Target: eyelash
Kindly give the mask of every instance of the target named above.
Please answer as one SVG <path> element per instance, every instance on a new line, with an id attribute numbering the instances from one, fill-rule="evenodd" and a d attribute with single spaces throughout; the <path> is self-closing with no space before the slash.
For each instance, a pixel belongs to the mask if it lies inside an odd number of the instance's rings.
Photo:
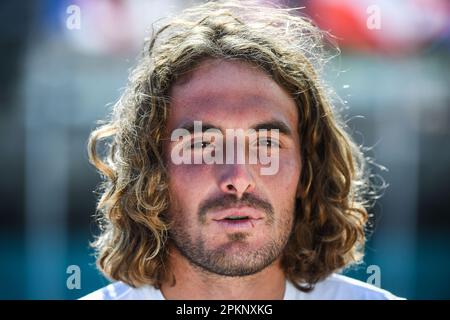
<path id="1" fill-rule="evenodd" d="M 272 143 L 273 144 L 275 144 L 274 148 L 275 147 L 281 148 L 280 147 L 280 142 L 274 139 L 268 138 L 264 138 L 262 139 L 258 139 L 258 145 L 261 141 L 262 140 L 268 142 L 272 145 L 266 147 L 273 147 Z"/>
<path id="2" fill-rule="evenodd" d="M 202 145 L 202 149 L 204 149 L 203 144 L 209 144 L 209 142 L 205 141 L 199 141 L 201 142 L 192 143 L 190 146 L 191 149 L 195 149 L 195 144 L 201 143 Z"/>
<path id="3" fill-rule="evenodd" d="M 262 141 L 267 141 L 265 142 L 270 143 L 270 146 L 267 146 L 268 148 L 275 147 L 281 148 L 280 142 L 274 139 L 268 138 L 260 138 L 262 139 L 258 139 L 258 147 Z M 206 147 L 211 144 L 210 142 L 206 141 L 198 141 L 200 142 L 192 143 L 190 145 L 190 149 L 196 149 L 195 144 L 202 144 L 202 145 L 202 149 L 206 148 Z M 203 146 L 205 144 L 209 144 L 206 146 Z"/>

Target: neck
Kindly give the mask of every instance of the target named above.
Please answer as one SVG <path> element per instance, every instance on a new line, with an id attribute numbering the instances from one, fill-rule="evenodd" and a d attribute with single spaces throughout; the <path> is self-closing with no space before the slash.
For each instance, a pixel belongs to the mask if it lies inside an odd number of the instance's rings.
<path id="1" fill-rule="evenodd" d="M 175 285 L 170 281 L 164 282 L 161 287 L 161 291 L 165 298 L 171 300 L 208 300 L 212 299 L 223 300 L 281 300 L 284 296 L 286 279 L 280 265 L 279 259 L 261 271 L 253 275 L 238 277 L 221 276 L 209 272 L 191 264 L 177 249 L 171 247 L 169 258 L 169 264 L 172 273 L 175 277 Z"/>

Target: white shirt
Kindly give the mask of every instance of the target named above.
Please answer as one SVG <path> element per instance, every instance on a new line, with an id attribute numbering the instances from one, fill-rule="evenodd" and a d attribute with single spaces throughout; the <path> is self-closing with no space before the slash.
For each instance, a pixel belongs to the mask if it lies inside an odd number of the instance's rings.
<path id="1" fill-rule="evenodd" d="M 317 283 L 312 291 L 306 293 L 301 291 L 296 288 L 288 281 L 286 281 L 286 289 L 284 295 L 284 300 L 393 300 L 402 299 L 385 290 L 379 288 L 370 284 L 341 275 L 336 274 L 332 274 L 322 281 Z M 133 288 L 122 282 L 116 282 L 91 293 L 81 298 L 81 300 L 163 300 L 165 299 L 160 290 L 148 285 L 137 288 Z"/>

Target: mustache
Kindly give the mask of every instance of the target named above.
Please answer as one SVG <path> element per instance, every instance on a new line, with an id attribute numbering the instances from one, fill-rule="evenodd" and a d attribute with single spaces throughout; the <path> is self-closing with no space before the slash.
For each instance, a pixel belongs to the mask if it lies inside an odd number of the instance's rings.
<path id="1" fill-rule="evenodd" d="M 270 203 L 255 196 L 249 193 L 244 193 L 240 200 L 234 195 L 230 194 L 212 199 L 205 200 L 200 204 L 199 209 L 198 215 L 201 222 L 204 222 L 207 212 L 213 210 L 223 210 L 239 206 L 247 206 L 265 212 L 270 220 L 272 220 L 274 215 L 274 211 L 273 207 Z"/>

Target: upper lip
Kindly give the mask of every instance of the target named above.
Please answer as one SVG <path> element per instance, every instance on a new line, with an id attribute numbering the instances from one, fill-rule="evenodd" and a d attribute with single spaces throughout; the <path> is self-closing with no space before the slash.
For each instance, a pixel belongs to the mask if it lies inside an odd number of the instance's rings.
<path id="1" fill-rule="evenodd" d="M 242 206 L 240 207 L 234 207 L 217 211 L 211 213 L 212 219 L 216 221 L 225 219 L 229 217 L 238 216 L 244 216 L 249 218 L 250 219 L 262 219 L 264 214 L 260 211 L 254 208 L 246 206 Z"/>

